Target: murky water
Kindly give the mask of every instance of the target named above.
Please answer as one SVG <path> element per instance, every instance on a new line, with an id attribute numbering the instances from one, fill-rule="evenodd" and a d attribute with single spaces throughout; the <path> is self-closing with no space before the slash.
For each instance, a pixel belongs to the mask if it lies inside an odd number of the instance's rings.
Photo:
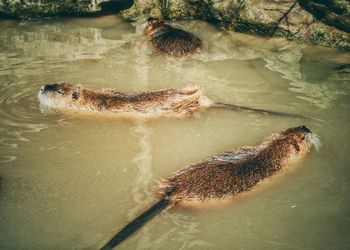
<path id="1" fill-rule="evenodd" d="M 157 53 L 150 48 L 143 35 L 141 26 L 123 22 L 117 17 L 109 16 L 104 18 L 51 20 L 40 22 L 0 21 L 0 225 L 0 249 L 97 249 L 124 225 L 156 200 L 153 191 L 157 180 L 164 178 L 186 165 L 227 150 L 233 150 L 243 145 L 258 145 L 264 137 L 287 127 L 305 124 L 320 136 L 323 146 L 303 160 L 291 165 L 293 170 L 274 178 L 268 186 L 255 194 L 222 204 L 206 206 L 201 209 L 179 207 L 171 209 L 155 219 L 122 245 L 122 249 L 350 249 L 350 189 L 349 146 L 350 98 L 349 69 L 340 65 L 350 64 L 350 54 L 287 42 L 282 39 L 267 40 L 251 36 L 221 31 L 203 22 L 189 21 L 176 24 L 199 35 L 206 42 L 203 53 L 185 60 L 171 58 Z M 116 88 L 121 91 L 139 91 L 200 85 L 209 97 L 222 102 L 299 114 L 316 119 L 302 119 L 268 116 L 224 110 L 207 110 L 186 119 L 161 118 L 150 120 L 123 119 L 107 115 L 66 113 L 41 113 L 37 99 L 37 92 L 42 84 L 65 80 L 80 83 L 92 88 Z"/>

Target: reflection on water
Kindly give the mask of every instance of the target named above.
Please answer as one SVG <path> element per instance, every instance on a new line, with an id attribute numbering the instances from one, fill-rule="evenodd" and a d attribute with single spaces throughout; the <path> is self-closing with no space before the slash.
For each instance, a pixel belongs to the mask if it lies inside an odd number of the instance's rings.
<path id="1" fill-rule="evenodd" d="M 291 86 L 290 90 L 299 94 L 297 98 L 310 102 L 319 107 L 326 108 L 340 95 L 344 95 L 346 91 L 340 91 L 331 83 L 334 81 L 327 81 L 327 79 L 322 79 L 321 84 L 312 84 L 302 79 L 300 69 L 300 62 L 303 56 L 302 50 L 307 46 L 289 43 L 281 39 L 269 40 L 268 41 L 261 39 L 253 39 L 246 37 L 246 40 L 242 40 L 243 35 L 239 35 L 239 39 L 230 32 L 224 33 L 221 32 L 212 38 L 223 42 L 219 44 L 215 43 L 211 48 L 208 44 L 209 53 L 203 53 L 199 58 L 206 61 L 234 59 L 237 60 L 246 60 L 263 59 L 266 63 L 266 67 L 272 71 L 282 74 L 282 78 L 283 78 L 289 81 Z M 344 61 L 350 62 L 350 57 L 348 54 L 344 55 L 336 52 L 333 54 L 328 55 L 331 56 L 337 55 L 345 58 Z M 338 80 L 339 74 L 334 73 L 336 80 Z M 212 56 L 211 52 L 212 52 L 216 55 Z"/>
<path id="2" fill-rule="evenodd" d="M 149 139 L 152 134 L 152 130 L 145 125 L 141 120 L 131 129 L 131 133 L 136 136 L 139 140 L 139 144 L 141 149 L 140 153 L 132 160 L 137 166 L 138 170 L 138 174 L 135 181 L 133 185 L 132 194 L 134 200 L 136 205 L 133 209 L 129 211 L 129 219 L 135 218 L 139 211 L 150 203 L 152 195 L 151 186 L 150 186 L 152 179 L 152 173 L 151 169 L 152 163 L 152 154 L 151 145 Z"/>
<path id="3" fill-rule="evenodd" d="M 147 43 L 141 26 L 123 22 L 116 15 L 100 18 L 83 18 L 20 22 L 12 21 L 0 21 L 0 221 L 1 249 L 96 249 L 135 216 L 155 202 L 154 187 L 158 180 L 169 176 L 181 167 L 227 150 L 232 150 L 242 145 L 257 145 L 267 136 L 284 128 L 305 124 L 320 136 L 323 146 L 300 163 L 298 170 L 282 177 L 258 194 L 206 210 L 179 207 L 170 209 L 156 218 L 121 246 L 121 249 L 215 249 L 346 249 L 350 247 L 349 180 L 348 156 L 349 148 L 349 53 L 291 43 L 282 39 L 264 39 L 220 30 L 204 22 L 186 21 L 175 24 L 199 35 L 206 44 L 202 53 L 186 59 L 175 59 L 157 53 Z M 81 83 L 90 88 L 115 88 L 124 92 L 184 87 L 192 84 L 201 86 L 209 97 L 221 102 L 298 114 L 319 119 L 286 118 L 225 110 L 206 110 L 186 119 L 135 120 L 105 115 L 70 113 L 42 113 L 36 97 L 41 84 L 65 80 Z"/>

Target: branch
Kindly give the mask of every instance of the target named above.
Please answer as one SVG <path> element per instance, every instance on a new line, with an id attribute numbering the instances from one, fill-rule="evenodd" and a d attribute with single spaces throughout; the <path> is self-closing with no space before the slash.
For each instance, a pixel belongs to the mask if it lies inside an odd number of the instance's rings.
<path id="1" fill-rule="evenodd" d="M 287 17 L 287 16 L 290 12 L 295 6 L 297 4 L 298 0 L 296 0 L 286 12 L 280 17 L 275 26 L 273 30 L 272 31 L 271 35 L 272 37 L 275 33 L 279 25 L 282 21 L 283 19 Z"/>

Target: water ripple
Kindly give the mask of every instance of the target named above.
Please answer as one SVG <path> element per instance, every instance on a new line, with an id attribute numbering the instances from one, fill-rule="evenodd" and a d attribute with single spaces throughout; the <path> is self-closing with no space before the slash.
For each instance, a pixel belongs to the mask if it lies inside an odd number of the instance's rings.
<path id="1" fill-rule="evenodd" d="M 15 156 L 0 156 L 0 162 L 5 163 L 11 162 L 17 159 L 17 157 Z"/>
<path id="2" fill-rule="evenodd" d="M 38 106 L 37 93 L 43 83 L 55 81 L 55 79 L 62 79 L 63 72 L 78 71 L 80 66 L 71 62 L 85 60 L 87 61 L 92 60 L 96 61 L 104 59 L 111 49 L 119 48 L 127 41 L 119 40 L 104 39 L 100 29 L 91 27 L 82 27 L 78 25 L 66 25 L 59 23 L 21 22 L 15 27 L 6 27 L 0 30 L 0 115 L 0 147 L 4 149 L 13 149 L 17 148 L 20 141 L 29 141 L 29 137 L 24 134 L 29 133 L 38 132 L 51 126 L 61 125 L 63 121 L 56 117 L 52 120 L 52 115 L 41 113 Z M 15 159 L 15 155 L 11 158 L 8 159 Z"/>
<path id="3" fill-rule="evenodd" d="M 338 99 L 346 94 L 349 89 L 339 90 L 339 86 L 333 85 L 334 81 L 343 81 L 347 74 L 341 74 L 335 71 L 328 77 L 317 83 L 312 83 L 302 78 L 301 69 L 301 60 L 306 52 L 310 49 L 307 46 L 295 43 L 279 38 L 264 39 L 228 31 L 215 30 L 207 36 L 208 24 L 199 24 L 195 22 L 190 23 L 186 22 L 186 29 L 200 35 L 205 39 L 205 48 L 202 53 L 196 56 L 195 59 L 206 62 L 232 60 L 250 60 L 261 59 L 266 62 L 266 68 L 272 71 L 282 74 L 282 77 L 290 82 L 291 87 L 287 89 L 297 94 L 297 98 L 308 102 L 319 108 L 327 109 Z M 319 59 L 325 61 L 330 59 L 326 57 L 332 57 L 333 62 L 339 61 L 341 67 L 346 61 L 348 64 L 349 53 L 328 52 L 324 56 L 318 55 Z"/>
<path id="4" fill-rule="evenodd" d="M 0 132 L 1 138 L 0 143 L 0 147 L 4 149 L 17 149 L 19 141 L 24 141 L 28 142 L 30 140 L 23 134 L 31 132 L 38 132 L 48 127 L 49 123 L 48 117 L 43 117 L 39 111 L 36 99 L 37 86 L 26 83 L 14 76 L 5 79 L 4 84 L 0 86 Z M 6 158 L 6 161 L 12 161 L 16 159 L 16 156 L 1 156 Z M 1 80 L 5 77 L 0 77 Z"/>
<path id="5" fill-rule="evenodd" d="M 152 129 L 148 128 L 143 121 L 139 121 L 134 125 L 136 126 L 131 129 L 131 133 L 139 139 L 139 144 L 141 149 L 139 154 L 138 154 L 133 158 L 133 162 L 136 163 L 138 172 L 133 186 L 132 195 L 136 205 L 128 214 L 129 218 L 134 218 L 139 211 L 149 204 L 150 200 L 152 200 L 151 181 L 152 183 L 152 173 L 151 169 L 152 165 L 152 160 L 151 145 L 149 141 L 152 134 Z"/>

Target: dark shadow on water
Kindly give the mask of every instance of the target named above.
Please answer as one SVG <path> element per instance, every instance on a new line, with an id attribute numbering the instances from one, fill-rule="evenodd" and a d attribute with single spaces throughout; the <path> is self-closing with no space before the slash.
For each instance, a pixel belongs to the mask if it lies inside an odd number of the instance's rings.
<path id="1" fill-rule="evenodd" d="M 100 4 L 102 11 L 107 11 L 105 12 L 112 11 L 112 12 L 124 10 L 130 8 L 134 3 L 134 1 L 132 0 L 115 0 L 108 2 L 104 2 Z"/>
<path id="2" fill-rule="evenodd" d="M 0 176 L 0 194 L 3 190 L 3 186 L 4 180 L 2 176 Z"/>
<path id="3" fill-rule="evenodd" d="M 108 14 L 114 14 L 127 9 L 131 7 L 134 3 L 134 1 L 132 0 L 113 0 L 109 2 L 104 2 L 100 3 L 101 11 L 96 13 L 91 14 L 91 16 L 100 16 Z"/>

